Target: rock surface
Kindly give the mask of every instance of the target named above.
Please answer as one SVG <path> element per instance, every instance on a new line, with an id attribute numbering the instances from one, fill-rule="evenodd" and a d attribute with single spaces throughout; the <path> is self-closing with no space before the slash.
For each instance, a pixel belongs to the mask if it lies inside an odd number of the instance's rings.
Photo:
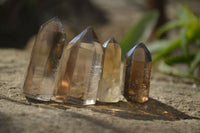
<path id="1" fill-rule="evenodd" d="M 150 92 L 150 97 L 153 99 L 144 105 L 146 106 L 132 104 L 134 110 L 125 109 L 120 113 L 121 108 L 119 104 L 113 105 L 106 105 L 86 106 L 62 105 L 55 103 L 47 104 L 41 103 L 33 104 L 29 104 L 21 93 L 21 88 L 29 60 L 30 54 L 30 50 L 0 49 L 0 132 L 14 133 L 23 132 L 47 132 L 51 133 L 56 132 L 84 133 L 85 132 L 90 133 L 94 132 L 99 133 L 106 132 L 110 133 L 123 132 L 155 132 L 153 133 L 162 132 L 168 132 L 173 133 L 177 132 L 186 133 L 190 132 L 197 133 L 200 131 L 200 97 L 199 99 L 200 92 L 200 88 L 195 86 L 193 82 L 189 80 L 181 79 L 157 73 L 152 73 Z M 165 114 L 170 114 L 166 117 L 162 116 L 158 111 L 153 110 L 158 107 Z M 174 113 L 176 108 L 179 113 Z M 169 112 L 172 107 L 172 115 Z M 185 115 L 179 115 L 182 111 Z M 172 119 L 165 119 L 172 116 L 173 116 Z M 156 114 L 162 117 L 156 117 Z M 181 119 L 186 118 L 188 119 Z"/>

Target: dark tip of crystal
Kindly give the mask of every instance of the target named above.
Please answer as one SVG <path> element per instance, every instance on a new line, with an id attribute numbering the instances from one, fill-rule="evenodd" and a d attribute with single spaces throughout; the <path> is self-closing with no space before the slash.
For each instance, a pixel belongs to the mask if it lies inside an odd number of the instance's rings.
<path id="1" fill-rule="evenodd" d="M 69 42 L 70 43 L 75 43 L 80 40 L 82 41 L 80 42 L 90 43 L 94 41 L 99 42 L 95 33 L 92 27 L 93 26 L 90 26 L 88 27 L 84 30 L 82 32 Z"/>
<path id="2" fill-rule="evenodd" d="M 111 37 L 109 41 L 109 43 L 118 43 L 115 39 L 114 37 Z"/>
<path id="3" fill-rule="evenodd" d="M 40 26 L 40 30 L 41 30 L 45 27 L 51 25 L 51 23 L 57 23 L 61 28 L 62 26 L 62 30 L 64 33 L 64 29 L 60 20 L 57 16 L 53 18 L 52 18 L 46 22 L 44 23 Z"/>
<path id="4" fill-rule="evenodd" d="M 90 26 L 86 28 L 87 29 L 83 31 L 85 31 L 83 34 L 81 41 L 86 43 L 90 43 L 94 41 L 95 41 L 99 42 L 95 32 L 94 31 L 92 26 Z"/>
<path id="5" fill-rule="evenodd" d="M 112 37 L 106 41 L 102 46 L 104 47 L 108 47 L 106 46 L 110 43 L 113 43 L 118 44 L 118 42 L 114 39 L 116 38 Z"/>
<path id="6" fill-rule="evenodd" d="M 56 22 L 62 25 L 60 20 L 57 15 L 56 17 L 54 17 L 49 20 L 43 24 L 42 23 L 41 28 L 50 23 L 55 22 Z"/>
<path id="7" fill-rule="evenodd" d="M 131 49 L 127 52 L 126 57 L 128 57 L 132 55 L 137 48 L 143 48 L 147 56 L 148 61 L 152 61 L 151 54 L 149 50 L 147 48 L 144 43 L 140 43 L 136 45 Z"/>

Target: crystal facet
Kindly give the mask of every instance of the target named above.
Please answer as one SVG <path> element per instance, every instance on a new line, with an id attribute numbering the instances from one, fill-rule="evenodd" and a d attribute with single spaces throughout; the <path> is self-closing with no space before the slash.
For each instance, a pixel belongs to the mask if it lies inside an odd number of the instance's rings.
<path id="1" fill-rule="evenodd" d="M 122 96 L 121 90 L 120 87 L 120 75 L 121 57 L 121 49 L 117 42 L 116 42 L 114 38 L 110 39 L 103 44 L 104 52 L 104 56 L 102 74 L 101 79 L 99 85 L 97 99 L 102 102 L 118 102 Z"/>
<path id="2" fill-rule="evenodd" d="M 60 66 L 58 74 L 57 83 L 55 93 L 57 99 L 60 99 L 68 102 L 72 102 L 78 104 L 85 104 L 83 105 L 95 104 L 96 100 L 97 93 L 98 87 L 99 82 L 102 69 L 102 60 L 103 52 L 102 47 L 98 42 L 97 38 L 92 28 L 90 26 L 72 40 L 69 44 L 65 47 Z"/>
<path id="3" fill-rule="evenodd" d="M 151 61 L 152 61 L 150 52 L 148 50 L 144 44 L 142 42 L 131 49 L 127 54 L 125 60 L 125 82 L 124 95 L 127 100 L 131 101 L 135 101 L 141 103 L 142 103 L 148 100 L 150 83 L 151 65 Z"/>
<path id="4" fill-rule="evenodd" d="M 24 83 L 23 90 L 24 95 L 28 98 L 38 100 L 45 101 L 49 101 L 51 97 L 52 95 L 53 97 L 53 92 L 55 84 L 55 80 L 57 71 L 57 67 L 62 53 L 65 40 L 65 35 L 64 30 L 60 21 L 57 17 L 55 17 L 46 23 L 42 25 L 37 36 L 32 52 L 30 61 Z"/>

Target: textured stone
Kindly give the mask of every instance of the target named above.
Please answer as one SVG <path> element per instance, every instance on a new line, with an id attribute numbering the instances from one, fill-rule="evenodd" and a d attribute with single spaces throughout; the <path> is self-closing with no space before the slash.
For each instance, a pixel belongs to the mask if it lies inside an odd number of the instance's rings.
<path id="1" fill-rule="evenodd" d="M 56 88 L 55 93 L 56 99 L 59 100 L 59 99 L 63 100 L 67 102 L 70 102 L 78 104 L 85 104 L 83 105 L 95 104 L 97 95 L 98 87 L 99 82 L 102 69 L 102 60 L 103 52 L 102 47 L 98 42 L 97 38 L 92 28 L 90 26 L 72 40 L 64 50 L 63 57 L 62 57 L 58 75 Z"/>
<path id="2" fill-rule="evenodd" d="M 101 79 L 99 85 L 97 99 L 102 102 L 117 102 L 122 99 L 122 94 L 120 86 L 120 74 L 121 56 L 121 49 L 117 42 L 116 42 L 114 38 L 110 39 L 103 44 L 104 52 L 104 56 L 102 74 Z"/>
<path id="3" fill-rule="evenodd" d="M 60 21 L 57 17 L 50 20 L 46 23 L 42 25 L 37 36 L 32 52 L 30 61 L 25 79 L 23 88 L 23 92 L 26 97 L 29 98 L 37 100 L 45 101 L 49 101 L 52 96 L 53 96 L 53 92 L 55 84 L 55 80 L 57 71 L 57 67 L 62 53 L 65 40 L 65 35 L 64 30 Z"/>
<path id="4" fill-rule="evenodd" d="M 151 65 L 151 61 L 152 61 L 150 52 L 148 50 L 144 44 L 142 42 L 131 49 L 127 54 L 125 60 L 125 67 L 124 65 L 125 71 L 125 82 L 124 95 L 126 99 L 130 101 L 134 101 L 142 103 L 148 100 L 150 83 Z"/>

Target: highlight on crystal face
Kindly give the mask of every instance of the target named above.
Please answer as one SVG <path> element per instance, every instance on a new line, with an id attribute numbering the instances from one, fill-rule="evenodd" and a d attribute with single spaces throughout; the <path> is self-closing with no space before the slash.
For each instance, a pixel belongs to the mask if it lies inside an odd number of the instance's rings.
<path id="1" fill-rule="evenodd" d="M 56 87 L 55 91 L 55 95 L 57 100 L 61 99 L 67 102 L 70 102 L 78 104 L 82 104 L 86 105 L 95 104 L 97 95 L 98 87 L 99 82 L 102 69 L 102 60 L 103 52 L 102 47 L 99 43 L 95 34 L 92 28 L 93 27 L 88 27 L 71 41 L 69 43 L 64 49 L 64 52 L 62 57 L 60 66 L 58 74 Z"/>
<path id="2" fill-rule="evenodd" d="M 127 100 L 131 101 L 135 101 L 141 103 L 148 101 L 150 83 L 151 67 L 151 61 L 152 63 L 151 55 L 147 48 L 146 47 L 143 43 L 139 43 L 139 44 L 132 48 L 127 54 L 125 58 L 125 67 L 124 65 L 125 71 L 125 82 L 124 95 Z"/>
<path id="3" fill-rule="evenodd" d="M 120 86 L 120 75 L 121 57 L 121 49 L 120 47 L 114 38 L 112 38 L 108 40 L 103 44 L 104 53 L 103 66 L 101 79 L 99 85 L 97 99 L 98 100 L 102 102 L 118 102 L 122 96 L 122 94 Z"/>
<path id="4" fill-rule="evenodd" d="M 53 94 L 54 87 L 58 64 L 62 54 L 63 48 L 65 41 L 65 33 L 62 25 L 60 21 L 57 17 L 56 17 L 43 24 L 41 27 L 38 33 L 32 52 L 30 60 L 24 83 L 23 90 L 24 95 L 29 99 L 32 99 L 44 101 L 49 101 Z"/>

